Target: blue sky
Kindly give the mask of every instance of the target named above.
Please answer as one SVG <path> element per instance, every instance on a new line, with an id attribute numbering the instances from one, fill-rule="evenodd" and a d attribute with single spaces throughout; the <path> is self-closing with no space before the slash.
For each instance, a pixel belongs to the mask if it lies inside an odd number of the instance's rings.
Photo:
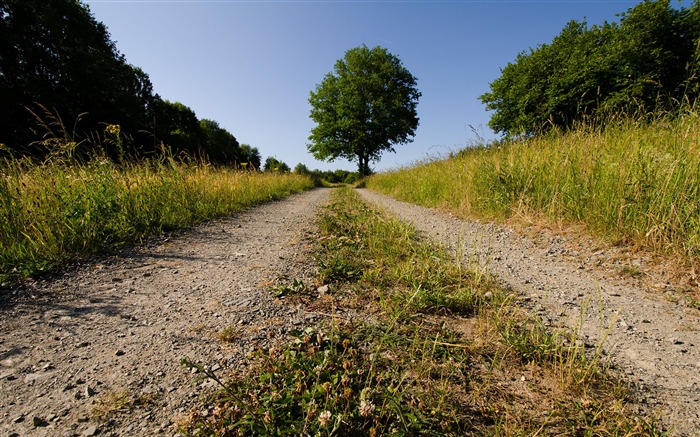
<path id="1" fill-rule="evenodd" d="M 516 1 L 341 1 L 113 0 L 85 0 L 95 17 L 107 26 L 113 40 L 130 63 L 140 67 L 149 74 L 156 92 L 169 101 L 179 101 L 193 109 L 198 117 L 216 120 L 241 142 L 259 148 L 263 157 L 275 156 L 292 167 L 301 162 L 311 168 L 356 170 L 356 164 L 341 160 L 330 163 L 316 161 L 306 148 L 313 123 L 309 118 L 309 94 L 347 50 L 360 45 L 382 46 L 401 59 L 405 67 L 417 78 L 422 97 L 418 106 L 420 124 L 413 143 L 397 146 L 395 154 L 387 153 L 373 167 L 379 171 L 406 165 L 433 156 L 464 148 L 476 138 L 470 126 L 486 139 L 495 137 L 488 127 L 489 114 L 477 99 L 500 74 L 500 70 L 520 52 L 552 40 L 570 19 L 587 20 L 590 25 L 617 20 L 616 15 L 634 6 L 637 1 Z"/>

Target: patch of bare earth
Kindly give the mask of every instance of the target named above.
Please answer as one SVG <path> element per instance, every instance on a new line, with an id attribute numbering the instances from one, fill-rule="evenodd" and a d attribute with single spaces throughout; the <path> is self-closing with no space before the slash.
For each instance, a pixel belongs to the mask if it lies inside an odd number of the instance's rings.
<path id="1" fill-rule="evenodd" d="M 244 357 L 256 348 L 267 346 L 293 328 L 313 324 L 320 316 L 275 300 L 268 287 L 287 278 L 313 278 L 314 273 L 308 252 L 314 237 L 317 206 L 325 201 L 329 190 L 319 189 L 259 207 L 225 220 L 215 221 L 151 245 L 99 260 L 90 260 L 58 277 L 29 283 L 21 288 L 0 292 L 0 431 L 4 436 L 147 435 L 175 435 L 178 414 L 186 414 L 201 395 L 209 390 L 211 381 L 197 381 L 195 372 L 179 363 L 185 357 L 220 372 L 245 366 Z"/>
<path id="2" fill-rule="evenodd" d="M 576 329 L 587 344 L 596 347 L 602 345 L 602 357 L 630 382 L 640 401 L 652 411 L 657 411 L 676 436 L 695 436 L 700 434 L 700 311 L 685 305 L 671 286 L 660 294 L 658 285 L 647 281 L 628 280 L 619 275 L 626 272 L 633 276 L 643 269 L 642 263 L 633 263 L 628 268 L 596 268 L 601 264 L 610 266 L 607 260 L 619 255 L 608 250 L 580 247 L 576 250 L 570 248 L 565 237 L 543 230 L 533 238 L 507 228 L 458 219 L 445 213 L 397 201 L 367 190 L 359 190 L 365 199 L 403 220 L 410 222 L 421 232 L 464 256 L 467 262 L 476 262 L 497 276 L 504 284 L 521 293 L 523 304 L 532 308 L 551 326 L 564 326 Z"/>

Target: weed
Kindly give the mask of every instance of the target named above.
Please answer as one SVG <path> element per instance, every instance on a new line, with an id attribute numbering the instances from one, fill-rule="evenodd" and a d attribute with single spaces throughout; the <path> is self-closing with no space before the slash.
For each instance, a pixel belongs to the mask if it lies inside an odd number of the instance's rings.
<path id="1" fill-rule="evenodd" d="M 216 337 L 223 343 L 231 343 L 240 338 L 240 331 L 238 327 L 232 326 L 228 326 L 217 333 Z"/>
<path id="2" fill-rule="evenodd" d="M 363 266 L 353 276 L 332 277 L 347 292 L 323 296 L 337 307 L 350 306 L 365 310 L 359 320 L 339 318 L 293 332 L 288 342 L 253 353 L 249 367 L 223 378 L 199 366 L 201 376 L 214 379 L 221 389 L 178 422 L 184 434 L 213 435 L 520 435 L 663 435 L 656 419 L 639 418 L 626 409 L 625 390 L 587 355 L 573 333 L 548 331 L 541 321 L 513 306 L 514 299 L 498 288 L 489 276 L 461 266 L 443 250 L 421 240 L 412 228 L 368 207 L 348 188 L 336 191 L 331 202 L 319 219 L 322 233 L 316 248 L 319 264 L 342 253 L 348 265 Z"/>
<path id="3" fill-rule="evenodd" d="M 270 289 L 273 293 L 274 296 L 279 298 L 284 297 L 288 295 L 308 295 L 311 291 L 309 287 L 301 280 L 294 278 L 290 284 L 274 286 L 270 287 Z"/>
<path id="4" fill-rule="evenodd" d="M 119 390 L 117 391 L 110 391 L 101 396 L 95 404 L 92 410 L 92 416 L 101 419 L 105 419 L 120 413 L 127 413 L 136 407 L 143 406 L 153 403 L 156 398 L 152 395 L 131 396 L 127 390 Z"/>

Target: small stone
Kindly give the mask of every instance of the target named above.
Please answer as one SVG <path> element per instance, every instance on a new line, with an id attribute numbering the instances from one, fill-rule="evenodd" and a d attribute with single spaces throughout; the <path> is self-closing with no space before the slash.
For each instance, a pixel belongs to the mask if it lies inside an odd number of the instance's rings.
<path id="1" fill-rule="evenodd" d="M 88 437 L 94 436 L 97 435 L 98 431 L 98 430 L 97 426 L 93 426 L 95 425 L 88 427 L 82 434 L 83 436 Z"/>
<path id="2" fill-rule="evenodd" d="M 483 297 L 488 300 L 492 299 L 494 295 L 493 294 L 491 291 L 487 291 L 489 292 L 484 293 Z"/>
<path id="3" fill-rule="evenodd" d="M 18 416 L 11 421 L 14 423 L 20 423 L 24 421 L 25 420 L 25 416 L 23 415 L 19 415 L 21 416 Z"/>
<path id="4" fill-rule="evenodd" d="M 94 395 L 96 393 L 94 389 L 89 386 L 86 386 L 84 392 L 85 397 L 90 397 Z"/>
<path id="5" fill-rule="evenodd" d="M 115 352 L 116 357 L 117 356 L 121 356 L 125 354 L 126 353 L 122 350 L 120 349 Z"/>
<path id="6" fill-rule="evenodd" d="M 330 289 L 328 285 L 324 285 L 317 288 L 317 292 L 322 296 L 330 291 L 328 290 Z"/>
<path id="7" fill-rule="evenodd" d="M 36 427 L 44 427 L 48 425 L 48 422 L 44 419 L 38 416 L 34 416 L 32 419 L 33 425 Z"/>

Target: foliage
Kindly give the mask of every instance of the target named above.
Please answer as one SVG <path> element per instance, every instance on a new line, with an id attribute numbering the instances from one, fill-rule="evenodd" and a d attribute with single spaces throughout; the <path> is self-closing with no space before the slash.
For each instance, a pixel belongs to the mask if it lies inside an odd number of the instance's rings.
<path id="1" fill-rule="evenodd" d="M 416 108 L 420 94 L 416 87 L 416 80 L 396 56 L 379 46 L 370 49 L 364 45 L 347 51 L 343 59 L 337 60 L 333 73 L 328 73 L 311 94 L 309 100 L 312 107 L 310 117 L 317 125 L 311 131 L 309 149 L 317 159 L 332 161 L 339 157 L 358 162 L 358 171 L 362 176 L 370 173 L 369 163 L 378 160 L 384 151 L 394 152 L 394 145 L 410 142 L 418 125 Z"/>
<path id="2" fill-rule="evenodd" d="M 35 108 L 35 101 L 60 114 L 67 120 L 76 120 L 81 113 L 83 125 L 92 130 L 97 130 L 98 123 L 104 122 L 121 125 L 124 130 L 135 133 L 151 125 L 150 109 L 157 99 L 147 74 L 137 67 L 129 65 L 111 40 L 104 24 L 96 21 L 85 6 L 76 0 L 3 0 L 0 4 L 0 102 L 0 142 L 18 151 L 36 138 L 32 133 L 34 118 L 26 108 Z"/>
<path id="3" fill-rule="evenodd" d="M 179 162 L 167 155 L 136 163 L 125 162 L 119 165 L 99 155 L 81 164 L 57 157 L 38 166 L 27 159 L 5 159 L 0 162 L 0 279 L 35 274 L 60 266 L 76 257 L 111 249 L 125 243 L 137 242 L 150 235 L 187 226 L 199 222 L 226 215 L 262 202 L 278 198 L 313 187 L 307 177 L 235 171 L 229 168 L 212 166 L 203 161 Z"/>
<path id="4" fill-rule="evenodd" d="M 264 165 L 263 170 L 267 172 L 272 172 L 283 173 L 290 172 L 290 169 L 288 165 L 274 157 L 270 156 L 270 157 L 266 158 Z"/>
<path id="5" fill-rule="evenodd" d="M 241 164 L 249 170 L 260 170 L 261 162 L 261 156 L 259 151 L 257 147 L 252 147 L 247 144 L 243 144 L 240 146 L 241 154 Z"/>
<path id="6" fill-rule="evenodd" d="M 694 260 L 700 255 L 700 163 L 697 140 L 700 135 L 700 116 L 696 109 L 686 107 L 681 116 L 660 117 L 649 123 L 632 121 L 628 119 L 610 120 L 603 129 L 582 125 L 565 133 L 554 132 L 522 142 L 501 142 L 488 147 L 471 147 L 460 152 L 452 159 L 428 162 L 413 167 L 374 176 L 368 180 L 367 186 L 402 199 L 424 205 L 448 208 L 462 215 L 478 216 L 492 219 L 534 215 L 554 222 L 585 223 L 589 229 L 614 241 L 623 241 L 661 253 L 675 253 Z"/>
<path id="7" fill-rule="evenodd" d="M 202 143 L 204 139 L 198 118 L 193 110 L 180 102 L 171 102 L 167 100 L 158 100 L 155 106 L 155 124 L 154 133 L 156 140 L 170 147 L 173 154 L 183 153 L 190 156 L 198 156 L 198 145 Z"/>
<path id="8" fill-rule="evenodd" d="M 664 107 L 684 99 L 692 100 L 697 97 L 698 86 L 696 50 L 700 33 L 700 6 L 696 3 L 689 9 L 677 9 L 671 5 L 670 0 L 645 0 L 621 15 L 620 23 L 609 23 L 589 27 L 586 22 L 571 21 L 552 42 L 519 54 L 515 60 L 504 68 L 500 77 L 490 84 L 490 91 L 479 97 L 488 109 L 494 111 L 489 124 L 494 130 L 508 136 L 533 135 L 554 127 L 569 127 L 583 118 L 605 116 L 622 110 L 642 113 Z"/>
<path id="9" fill-rule="evenodd" d="M 298 163 L 295 167 L 294 169 L 294 173 L 302 175 L 307 175 L 311 173 L 307 166 L 302 163 Z"/>
<path id="10" fill-rule="evenodd" d="M 240 164 L 242 161 L 242 156 L 240 146 L 237 140 L 231 133 L 224 129 L 216 121 L 205 119 L 199 121 L 203 139 L 203 148 L 207 156 L 207 160 L 216 163 L 226 164 L 235 163 Z"/>
<path id="11" fill-rule="evenodd" d="M 148 75 L 139 68 L 128 64 L 113 42 L 104 24 L 95 20 L 89 9 L 78 0 L 1 0 L 0 5 L 0 102 L 0 140 L 15 156 L 28 154 L 43 157 L 54 152 L 52 148 L 28 148 L 27 144 L 43 144 L 47 138 L 36 130 L 36 116 L 48 112 L 68 121 L 76 120 L 75 133 L 83 137 L 95 136 L 104 129 L 104 125 L 118 125 L 130 138 L 129 142 L 121 144 L 119 151 L 103 141 L 76 141 L 75 155 L 87 157 L 96 151 L 111 157 L 143 157 L 158 151 L 162 143 L 174 153 L 205 158 L 220 164 L 236 164 L 242 162 L 236 139 L 214 121 L 197 119 L 193 110 L 181 103 L 162 100 L 154 91 Z"/>

